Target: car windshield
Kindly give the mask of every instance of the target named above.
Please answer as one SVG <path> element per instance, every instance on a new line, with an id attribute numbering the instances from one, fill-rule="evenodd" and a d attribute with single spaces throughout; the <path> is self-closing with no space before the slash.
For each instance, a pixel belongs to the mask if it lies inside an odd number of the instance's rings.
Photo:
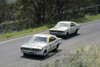
<path id="1" fill-rule="evenodd" d="M 55 26 L 58 27 L 69 27 L 69 23 L 59 23 Z"/>
<path id="2" fill-rule="evenodd" d="M 29 42 L 33 43 L 34 42 L 47 42 L 47 38 L 45 37 L 43 37 L 35 36 L 31 38 Z"/>

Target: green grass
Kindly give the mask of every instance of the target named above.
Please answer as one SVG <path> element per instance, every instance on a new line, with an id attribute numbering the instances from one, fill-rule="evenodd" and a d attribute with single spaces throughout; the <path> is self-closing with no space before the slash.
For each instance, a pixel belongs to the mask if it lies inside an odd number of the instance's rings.
<path id="1" fill-rule="evenodd" d="M 92 46 L 94 45 L 86 47 L 81 47 L 77 50 L 73 50 L 69 52 L 69 54 L 63 56 L 62 59 L 57 59 L 53 62 L 55 63 L 50 64 L 50 63 L 43 66 L 41 67 L 100 67 L 100 46 L 96 47 L 98 46 Z M 77 52 L 78 50 L 78 54 Z"/>
<path id="2" fill-rule="evenodd" d="M 98 20 L 100 19 L 100 14 L 92 16 L 85 16 L 84 18 L 74 19 L 72 20 L 78 23 L 84 23 L 89 21 Z"/>
<path id="3" fill-rule="evenodd" d="M 20 36 L 32 33 L 35 33 L 40 32 L 44 30 L 47 30 L 55 25 L 55 24 L 50 25 L 52 24 L 48 25 L 45 26 L 41 27 L 40 27 L 33 29 L 32 28 L 27 30 L 25 30 L 13 33 L 6 33 L 0 36 L 0 39 L 6 39 L 12 37 Z M 85 16 L 84 18 L 80 18 L 72 20 L 70 21 L 74 21 L 78 23 L 82 23 L 86 22 L 100 19 L 100 14 L 92 16 Z"/>
<path id="4" fill-rule="evenodd" d="M 39 32 L 45 30 L 47 30 L 49 28 L 45 26 L 41 27 L 40 27 L 33 29 L 32 28 L 27 30 L 19 31 L 21 32 L 10 33 L 2 34 L 4 35 L 0 36 L 0 39 L 4 39 L 12 37 L 20 36 L 33 33 Z"/>

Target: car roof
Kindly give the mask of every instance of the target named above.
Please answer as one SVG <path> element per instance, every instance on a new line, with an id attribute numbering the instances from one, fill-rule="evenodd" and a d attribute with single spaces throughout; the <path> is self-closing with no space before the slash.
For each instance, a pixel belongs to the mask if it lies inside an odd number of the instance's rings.
<path id="1" fill-rule="evenodd" d="M 55 35 L 47 34 L 36 34 L 32 36 L 34 36 L 44 37 L 48 37 L 47 38 Z"/>
<path id="2" fill-rule="evenodd" d="M 68 21 L 61 21 L 57 23 L 68 23 L 69 24 L 74 23 L 76 22 Z"/>

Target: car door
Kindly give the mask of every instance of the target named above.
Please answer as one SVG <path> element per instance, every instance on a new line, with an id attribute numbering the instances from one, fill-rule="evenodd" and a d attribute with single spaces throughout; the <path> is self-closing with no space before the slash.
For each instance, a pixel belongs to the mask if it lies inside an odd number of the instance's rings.
<path id="1" fill-rule="evenodd" d="M 50 49 L 48 50 L 52 50 L 56 47 L 57 41 L 56 43 L 56 38 L 52 36 L 52 37 L 49 38 L 49 44 L 50 42 L 49 47 Z"/>
<path id="2" fill-rule="evenodd" d="M 75 28 L 76 24 L 75 23 L 71 23 L 70 29 L 71 29 L 70 33 L 73 33 L 77 30 Z"/>

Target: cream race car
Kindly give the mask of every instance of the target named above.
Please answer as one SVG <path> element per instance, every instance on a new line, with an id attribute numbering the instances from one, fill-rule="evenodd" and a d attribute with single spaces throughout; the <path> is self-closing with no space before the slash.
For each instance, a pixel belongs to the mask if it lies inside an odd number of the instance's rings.
<path id="1" fill-rule="evenodd" d="M 78 30 L 80 29 L 80 25 L 74 22 L 68 21 L 61 21 L 57 23 L 57 25 L 49 30 L 49 33 L 53 35 L 59 36 L 63 36 L 68 37 L 68 35 L 73 33 L 77 34 Z"/>
<path id="2" fill-rule="evenodd" d="M 56 51 L 61 43 L 62 39 L 57 37 L 53 35 L 47 34 L 37 34 L 33 35 L 33 36 L 29 41 L 29 42 L 21 46 L 21 52 L 25 55 L 31 54 L 36 55 L 46 56 L 48 52 L 50 52 L 52 50 L 56 49 Z"/>

